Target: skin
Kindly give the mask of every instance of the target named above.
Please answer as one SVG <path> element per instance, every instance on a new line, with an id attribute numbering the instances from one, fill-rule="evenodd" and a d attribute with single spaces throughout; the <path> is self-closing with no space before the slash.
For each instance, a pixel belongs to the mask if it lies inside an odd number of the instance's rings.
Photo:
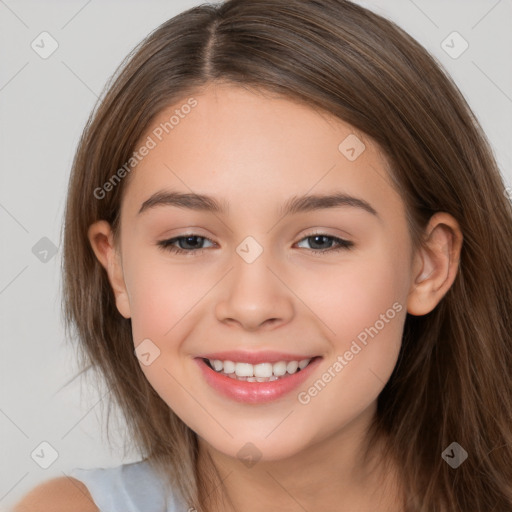
<path id="1" fill-rule="evenodd" d="M 400 486 L 393 471 L 379 471 L 379 449 L 370 461 L 363 461 L 364 434 L 376 411 L 377 398 L 396 366 L 406 314 L 423 315 L 433 310 L 452 285 L 458 266 L 462 236 L 456 220 L 445 212 L 435 214 L 426 229 L 426 246 L 414 251 L 407 227 L 404 205 L 386 170 L 387 163 L 376 145 L 339 119 L 288 99 L 274 97 L 229 84 L 213 84 L 193 96 L 199 104 L 136 166 L 123 196 L 119 248 L 106 221 L 99 221 L 90 226 L 89 238 L 96 255 L 108 273 L 120 314 L 132 320 L 134 347 L 148 337 L 161 352 L 150 366 L 140 365 L 150 383 L 170 407 L 199 437 L 201 454 L 210 453 L 224 479 L 223 485 L 236 510 L 259 511 L 278 509 L 283 511 L 322 510 L 400 510 Z M 207 385 L 193 358 L 204 352 L 233 349 L 272 350 L 323 356 L 323 360 L 305 386 L 268 404 L 241 404 L 219 394 Z M 290 196 L 341 191 L 368 201 L 378 213 L 378 217 L 358 208 L 345 206 L 280 217 L 278 210 Z M 394 303 L 403 307 L 325 387 L 305 405 L 298 402 L 297 393 L 308 389 L 346 351 L 361 332 L 374 324 Z M 230 205 L 225 214 L 198 211 L 161 205 L 136 215 L 143 202 L 153 193 L 163 189 L 208 194 Z M 196 242 L 203 252 L 176 255 L 155 245 L 159 241 L 192 233 L 212 240 Z M 355 134 L 367 147 L 355 161 L 349 161 L 337 148 L 349 134 Z M 249 235 L 263 247 L 263 253 L 250 265 L 240 257 L 235 248 Z M 256 446 L 262 458 L 252 467 L 245 467 L 236 454 L 249 441 Z M 324 252 L 337 244 L 330 239 L 317 242 L 308 238 L 316 232 L 354 242 L 353 248 Z M 182 105 L 183 101 L 160 113 L 142 140 Z M 225 504 L 211 510 L 232 510 Z"/>

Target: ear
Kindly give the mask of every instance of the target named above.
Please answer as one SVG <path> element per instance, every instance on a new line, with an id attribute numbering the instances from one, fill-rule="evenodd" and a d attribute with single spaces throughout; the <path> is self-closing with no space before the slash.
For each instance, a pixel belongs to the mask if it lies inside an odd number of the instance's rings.
<path id="1" fill-rule="evenodd" d="M 407 312 L 413 315 L 419 316 L 427 314 L 435 308 L 454 282 L 458 269 L 463 238 L 458 222 L 450 214 L 440 211 L 432 216 L 425 231 L 425 242 L 418 250 L 414 257 L 413 272 L 413 282 L 410 289 L 407 301 Z"/>
<path id="2" fill-rule="evenodd" d="M 113 234 L 109 223 L 103 219 L 92 224 L 89 228 L 88 233 L 88 237 L 96 257 L 107 272 L 108 278 L 113 290 L 115 297 L 117 309 L 124 318 L 131 318 L 129 297 L 124 280 L 123 271 L 120 255 L 114 243 Z"/>

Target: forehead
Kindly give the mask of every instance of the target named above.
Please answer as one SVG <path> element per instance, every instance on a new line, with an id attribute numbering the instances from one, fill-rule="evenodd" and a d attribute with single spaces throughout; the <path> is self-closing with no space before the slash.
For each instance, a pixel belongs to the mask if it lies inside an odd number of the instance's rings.
<path id="1" fill-rule="evenodd" d="M 347 193 L 365 193 L 367 199 L 377 201 L 385 199 L 401 203 L 400 197 L 391 186 L 391 181 L 386 169 L 387 163 L 376 145 L 368 138 L 340 119 L 298 102 L 259 91 L 251 91 L 238 86 L 217 84 L 183 99 L 159 113 L 135 149 L 145 146 L 149 148 L 133 170 L 125 195 L 123 207 L 130 216 L 135 216 L 140 206 L 149 195 L 163 189 L 214 195 L 231 203 L 239 201 L 241 205 L 271 205 L 295 194 L 304 194 L 311 190 L 318 194 L 336 188 Z"/>

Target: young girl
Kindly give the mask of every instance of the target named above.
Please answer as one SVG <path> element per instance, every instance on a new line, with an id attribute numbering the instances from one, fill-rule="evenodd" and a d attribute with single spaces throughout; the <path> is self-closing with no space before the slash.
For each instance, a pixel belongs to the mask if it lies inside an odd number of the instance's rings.
<path id="1" fill-rule="evenodd" d="M 345 0 L 231 0 L 188 10 L 163 24 L 142 43 L 113 82 L 84 130 L 71 174 L 64 229 L 64 301 L 68 327 L 74 329 L 88 362 L 103 374 L 112 396 L 122 409 L 142 461 L 111 468 L 75 469 L 66 477 L 46 483 L 28 496 L 17 510 L 190 511 L 263 511 L 512 512 L 512 211 L 500 173 L 482 130 L 456 86 L 417 42 L 388 20 Z"/>

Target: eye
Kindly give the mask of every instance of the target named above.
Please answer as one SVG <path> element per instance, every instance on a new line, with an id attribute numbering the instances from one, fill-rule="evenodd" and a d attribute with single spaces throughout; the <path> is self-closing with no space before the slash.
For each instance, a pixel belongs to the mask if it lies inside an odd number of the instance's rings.
<path id="1" fill-rule="evenodd" d="M 177 254 L 193 255 L 201 252 L 206 248 L 201 245 L 206 241 L 215 245 L 210 239 L 194 234 L 188 234 L 157 242 L 157 245 L 162 249 Z M 336 237 L 321 233 L 314 233 L 300 240 L 298 244 L 307 241 L 311 244 L 311 248 L 303 247 L 307 250 L 313 253 L 322 254 L 342 250 L 347 250 L 354 246 L 353 242 Z M 325 247 L 325 243 L 330 246 Z"/>
<path id="2" fill-rule="evenodd" d="M 167 240 L 158 241 L 157 245 L 164 250 L 179 254 L 187 254 L 201 252 L 205 248 L 197 246 L 200 246 L 202 242 L 207 241 L 213 243 L 212 241 L 205 237 L 200 236 L 198 235 L 190 234 L 177 237 Z M 178 243 L 179 247 L 174 244 Z"/>
<path id="3" fill-rule="evenodd" d="M 312 248 L 304 247 L 309 251 L 320 254 L 336 251 L 343 250 L 348 250 L 354 246 L 353 242 L 336 237 L 321 233 L 314 233 L 302 239 L 298 244 L 302 243 L 303 241 L 307 241 L 311 244 Z M 326 242 L 330 247 L 325 247 Z M 330 245 L 330 244 L 334 243 L 334 246 Z"/>

